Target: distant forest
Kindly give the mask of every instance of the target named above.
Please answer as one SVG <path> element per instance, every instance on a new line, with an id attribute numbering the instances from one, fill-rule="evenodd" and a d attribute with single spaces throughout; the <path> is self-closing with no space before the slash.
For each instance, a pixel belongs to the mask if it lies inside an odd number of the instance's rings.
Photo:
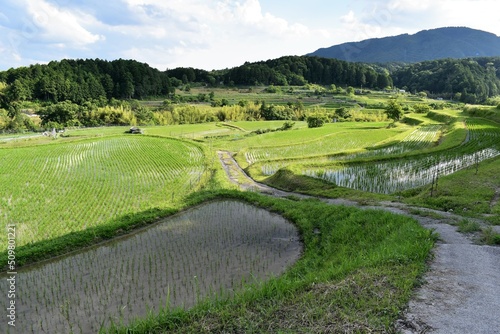
<path id="1" fill-rule="evenodd" d="M 382 89 L 393 85 L 388 70 L 381 69 L 375 70 L 374 66 L 325 58 L 289 56 L 263 62 L 249 63 L 230 69 L 209 72 L 204 70 L 189 68 L 178 68 L 162 72 L 143 63 L 131 60 L 123 60 L 107 61 L 98 59 L 53 61 L 45 65 L 33 65 L 0 72 L 0 81 L 5 87 L 0 89 L 0 104 L 5 108 L 10 101 L 35 101 L 56 103 L 62 101 L 69 101 L 79 104 L 92 100 L 108 99 L 142 99 L 154 97 L 166 97 L 175 91 L 175 87 L 190 83 L 201 83 L 213 87 L 220 86 L 255 85 L 300 86 L 309 83 L 324 85 L 338 85 Z"/>
<path id="2" fill-rule="evenodd" d="M 286 56 L 276 59 L 251 63 L 247 62 L 241 66 L 226 70 L 209 72 L 190 68 L 178 68 L 166 71 L 168 76 L 184 82 L 203 82 L 210 85 L 221 83 L 227 86 L 239 85 L 256 86 L 261 85 L 292 86 L 301 86 L 309 83 L 323 85 L 332 85 L 362 87 L 378 89 L 383 89 L 392 85 L 392 80 L 388 71 L 379 66 L 348 62 L 334 59 L 304 56 Z"/>
<path id="3" fill-rule="evenodd" d="M 481 103 L 486 101 L 490 97 L 496 96 L 500 94 L 500 57 L 486 57 L 484 58 L 456 59 L 447 59 L 428 61 L 404 66 L 393 72 L 392 77 L 395 85 L 406 89 L 412 92 L 426 91 L 432 94 L 454 99 L 466 103 Z"/>
<path id="4" fill-rule="evenodd" d="M 45 65 L 33 65 L 0 72 L 0 130 L 33 129 L 33 124 L 19 113 L 27 104 L 36 105 L 43 123 L 54 122 L 60 124 L 69 124 L 76 119 L 81 125 L 90 126 L 109 124 L 129 124 L 131 119 L 144 123 L 151 122 L 150 112 L 136 104 L 127 115 L 124 111 L 118 111 L 122 100 L 164 99 L 169 104 L 183 103 L 175 93 L 176 88 L 185 89 L 191 85 L 214 87 L 253 86 L 301 86 L 308 84 L 343 87 L 361 87 L 365 89 L 404 89 L 412 93 L 426 92 L 429 97 L 451 98 L 466 103 L 483 103 L 492 97 L 500 95 L 500 58 L 443 59 L 411 64 L 392 63 L 383 65 L 358 63 L 313 56 L 287 56 L 276 59 L 244 64 L 235 68 L 212 71 L 190 68 L 178 68 L 160 71 L 140 62 L 122 59 L 111 61 L 97 59 L 53 61 Z M 103 110 L 108 105 L 116 109 Z"/>

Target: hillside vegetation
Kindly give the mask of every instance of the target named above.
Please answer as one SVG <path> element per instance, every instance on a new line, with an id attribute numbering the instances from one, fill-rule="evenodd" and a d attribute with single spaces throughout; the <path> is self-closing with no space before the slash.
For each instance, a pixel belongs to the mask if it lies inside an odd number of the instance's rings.
<path id="1" fill-rule="evenodd" d="M 486 103 L 497 106 L 500 101 L 495 98 L 500 92 L 500 58 L 478 58 L 458 60 L 451 59 L 431 61 L 406 66 L 386 67 L 315 57 L 289 56 L 271 60 L 244 64 L 235 68 L 209 72 L 191 68 L 179 68 L 161 72 L 145 64 L 129 60 L 104 61 L 100 60 L 64 60 L 43 65 L 34 65 L 0 72 L 0 132 L 39 131 L 64 128 L 70 126 L 136 125 L 200 123 L 218 120 L 260 120 L 293 119 L 304 120 L 302 92 L 308 97 L 328 94 L 336 96 L 351 96 L 358 90 L 359 94 L 368 89 L 394 91 L 405 90 L 423 96 L 451 99 L 467 103 Z M 270 94 L 285 92 L 298 97 L 294 101 L 287 100 L 285 110 L 278 110 L 274 106 L 254 95 L 252 101 L 248 99 L 253 93 L 250 87 L 257 87 L 257 92 L 264 89 Z M 238 99 L 215 96 L 215 90 L 221 88 L 246 89 L 249 94 Z M 163 100 L 152 105 L 139 102 L 147 99 Z M 266 98 L 265 101 L 283 105 L 283 100 Z M 196 94 L 190 93 L 193 88 L 206 88 Z M 212 108 L 194 108 L 193 104 Z M 234 108 L 221 111 L 221 106 Z"/>

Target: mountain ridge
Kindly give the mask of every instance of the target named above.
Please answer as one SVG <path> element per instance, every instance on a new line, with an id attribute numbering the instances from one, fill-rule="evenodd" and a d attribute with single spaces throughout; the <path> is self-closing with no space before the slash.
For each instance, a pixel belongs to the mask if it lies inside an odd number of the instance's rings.
<path id="1" fill-rule="evenodd" d="M 500 37 L 488 32 L 465 27 L 445 27 L 420 31 L 414 34 L 404 34 L 393 36 L 367 39 L 362 41 L 344 43 L 325 48 L 321 48 L 306 55 L 344 60 L 354 62 L 377 63 L 387 63 L 392 62 L 415 63 L 423 61 L 448 58 L 489 57 L 500 56 Z"/>

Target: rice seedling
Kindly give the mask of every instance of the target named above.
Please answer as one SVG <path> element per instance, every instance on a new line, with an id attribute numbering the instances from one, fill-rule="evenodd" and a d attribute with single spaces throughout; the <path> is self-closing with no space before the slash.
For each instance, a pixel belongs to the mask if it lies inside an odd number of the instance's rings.
<path id="1" fill-rule="evenodd" d="M 315 140 L 297 144 L 290 144 L 278 145 L 270 147 L 263 147 L 251 148 L 245 151 L 244 155 L 246 160 L 249 165 L 262 161 L 285 159 L 304 158 L 309 158 L 315 156 L 332 154 L 364 147 L 371 146 L 394 135 L 397 131 L 390 129 L 374 129 L 369 130 L 361 130 L 341 132 L 330 134 Z"/>
<path id="2" fill-rule="evenodd" d="M 434 155 L 408 160 L 402 160 L 378 163 L 372 163 L 360 164 L 334 169 L 308 169 L 303 172 L 304 175 L 323 179 L 333 183 L 339 186 L 371 192 L 387 194 L 393 193 L 430 184 L 437 178 L 451 174 L 459 170 L 476 165 L 484 160 L 493 158 L 500 155 L 500 151 L 493 148 L 489 148 L 470 154 L 459 154 L 444 156 L 438 156 Z"/>

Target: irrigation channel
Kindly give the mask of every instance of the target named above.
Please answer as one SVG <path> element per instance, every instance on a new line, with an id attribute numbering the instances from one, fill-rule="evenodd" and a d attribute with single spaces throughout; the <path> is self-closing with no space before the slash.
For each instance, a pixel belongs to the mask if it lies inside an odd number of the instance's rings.
<path id="1" fill-rule="evenodd" d="M 500 319 L 498 312 L 500 308 L 500 290 L 497 285 L 500 280 L 500 247 L 473 244 L 470 239 L 458 232 L 453 224 L 463 218 L 452 213 L 422 208 L 417 210 L 428 214 L 423 216 L 414 214 L 415 208 L 397 202 L 381 202 L 374 206 L 364 206 L 354 201 L 339 199 L 320 199 L 325 202 L 334 205 L 348 205 L 366 209 L 377 209 L 405 215 L 416 219 L 423 227 L 434 230 L 440 237 L 433 251 L 433 258 L 428 271 L 423 278 L 424 283 L 415 293 L 403 315 L 394 325 L 398 332 L 406 334 L 436 333 L 443 334 L 472 333 L 481 333 L 485 334 L 500 333 Z M 283 191 L 256 182 L 245 173 L 233 158 L 230 152 L 220 150 L 218 154 L 222 165 L 230 180 L 245 190 L 257 191 L 270 196 L 281 197 L 295 196 L 301 198 L 311 198 L 312 196 Z M 495 232 L 500 232 L 500 226 L 493 226 Z M 443 218 L 431 218 L 429 214 Z"/>
<path id="2" fill-rule="evenodd" d="M 282 217 L 251 205 L 236 201 L 225 200 L 207 203 L 162 220 L 154 225 L 122 238 L 83 251 L 75 254 L 19 270 L 16 282 L 16 315 L 18 320 L 15 327 L 8 326 L 6 321 L 0 321 L 0 333 L 95 333 L 112 322 L 126 324 L 135 318 L 144 318 L 150 311 L 157 312 L 160 307 L 190 307 L 204 298 L 228 297 L 245 284 L 258 282 L 279 275 L 299 258 L 302 248 L 296 228 Z M 8 292 L 7 279 L 0 276 L 0 289 Z"/>

